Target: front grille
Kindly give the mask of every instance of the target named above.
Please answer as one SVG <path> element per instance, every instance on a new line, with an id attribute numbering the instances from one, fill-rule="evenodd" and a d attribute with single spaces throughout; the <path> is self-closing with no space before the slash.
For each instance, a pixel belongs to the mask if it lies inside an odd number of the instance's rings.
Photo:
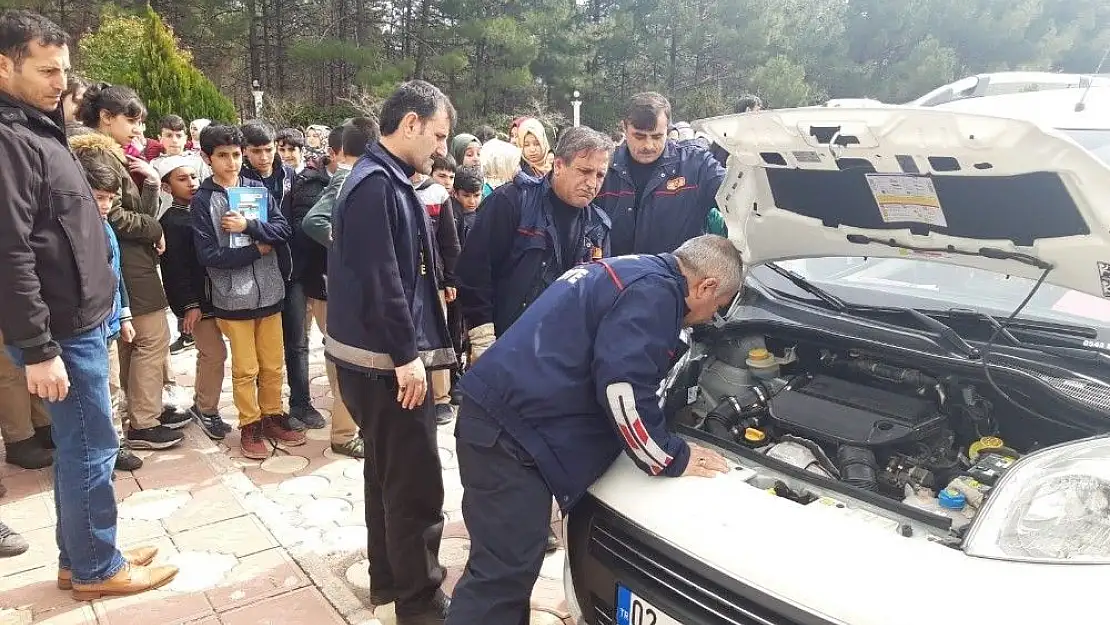
<path id="1" fill-rule="evenodd" d="M 608 522 L 596 515 L 590 533 L 589 554 L 610 568 L 620 580 L 646 599 L 663 609 L 682 622 L 742 625 L 802 625 L 802 621 L 793 620 L 780 612 L 729 589 L 684 565 L 638 538 Z M 613 623 L 612 597 L 603 598 L 594 594 L 594 623 Z"/>

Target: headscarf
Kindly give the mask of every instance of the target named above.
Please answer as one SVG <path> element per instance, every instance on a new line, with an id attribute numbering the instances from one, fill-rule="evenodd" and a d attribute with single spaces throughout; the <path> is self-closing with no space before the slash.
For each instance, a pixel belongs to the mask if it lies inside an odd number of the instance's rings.
<path id="1" fill-rule="evenodd" d="M 525 162 L 534 170 L 541 175 L 546 175 L 547 171 L 546 162 L 547 155 L 551 150 L 550 144 L 544 127 L 540 121 L 534 118 L 527 118 L 520 124 L 518 132 L 518 144 L 522 150 L 522 159 L 523 157 L 523 148 L 525 144 L 525 139 L 528 134 L 533 135 L 539 141 L 542 155 L 540 163 L 532 163 L 525 158 Z"/>
<path id="2" fill-rule="evenodd" d="M 460 133 L 453 138 L 451 144 L 451 154 L 455 161 L 458 167 L 463 166 L 463 161 L 467 148 L 472 144 L 476 143 L 481 147 L 481 143 L 474 134 Z"/>

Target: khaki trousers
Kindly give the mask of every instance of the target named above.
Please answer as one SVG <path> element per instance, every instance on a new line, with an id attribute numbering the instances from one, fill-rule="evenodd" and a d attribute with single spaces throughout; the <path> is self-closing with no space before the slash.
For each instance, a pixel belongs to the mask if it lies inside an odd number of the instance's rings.
<path id="1" fill-rule="evenodd" d="M 12 361 L 0 335 L 0 435 L 7 445 L 29 439 L 34 435 L 34 428 L 49 426 L 51 422 L 43 402 L 39 397 L 31 395 L 27 388 L 27 382 L 23 370 Z"/>
<path id="2" fill-rule="evenodd" d="M 341 397 L 334 364 L 329 360 L 325 360 L 326 376 L 333 396 L 331 430 L 331 444 L 342 445 L 357 437 L 358 429 Z M 308 313 L 306 317 L 306 331 L 311 331 L 311 323 L 314 318 L 317 326 L 326 336 L 327 301 L 308 298 Z"/>
<path id="3" fill-rule="evenodd" d="M 239 429 L 261 420 L 262 415 L 277 416 L 282 414 L 282 388 L 284 373 L 284 354 L 283 337 L 280 312 L 261 319 L 239 320 L 217 319 L 219 330 L 228 338 L 230 344 L 234 402 L 239 414 Z"/>
<path id="4" fill-rule="evenodd" d="M 205 415 L 218 414 L 227 350 L 223 336 L 214 318 L 200 319 L 193 327 L 193 335 L 197 352 L 194 395 L 194 401 L 198 409 Z"/>
<path id="5" fill-rule="evenodd" d="M 450 404 L 451 376 L 451 369 L 441 369 L 429 372 L 429 375 L 432 388 L 432 397 L 436 405 Z M 446 304 L 444 290 L 439 290 L 439 297 L 444 316 L 446 316 Z M 448 344 L 452 344 L 449 339 Z"/>
<path id="6" fill-rule="evenodd" d="M 170 340 L 170 330 L 164 309 L 132 318 L 135 336 L 130 343 L 119 342 L 120 377 L 126 397 L 130 429 L 147 429 L 159 425 L 159 418 L 163 410 L 163 389 L 166 382 L 166 362 Z"/>

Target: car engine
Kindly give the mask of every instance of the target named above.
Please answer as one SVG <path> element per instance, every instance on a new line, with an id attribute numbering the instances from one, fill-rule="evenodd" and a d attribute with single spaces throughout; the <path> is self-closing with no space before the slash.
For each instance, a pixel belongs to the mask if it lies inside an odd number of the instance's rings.
<path id="1" fill-rule="evenodd" d="M 768 338 L 756 336 L 715 344 L 700 370 L 689 413 L 696 427 L 714 436 L 825 478 L 832 479 L 953 519 L 953 528 L 967 524 L 1007 466 L 1021 454 L 1005 446 L 994 422 L 992 405 L 974 384 L 953 376 L 939 377 L 921 371 L 884 362 L 872 354 L 800 345 L 767 347 Z"/>

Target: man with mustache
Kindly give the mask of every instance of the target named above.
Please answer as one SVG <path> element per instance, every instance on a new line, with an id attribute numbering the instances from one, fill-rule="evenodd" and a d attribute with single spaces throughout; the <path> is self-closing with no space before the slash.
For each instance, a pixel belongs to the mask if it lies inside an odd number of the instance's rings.
<path id="1" fill-rule="evenodd" d="M 653 254 L 673 251 L 684 242 L 705 232 L 708 214 L 715 204 L 715 197 L 725 176 L 725 170 L 707 150 L 693 143 L 677 143 L 667 138 L 671 117 L 671 104 L 662 94 L 646 92 L 632 96 L 622 122 L 625 143 L 615 153 L 597 203 L 612 221 L 612 255 Z"/>

